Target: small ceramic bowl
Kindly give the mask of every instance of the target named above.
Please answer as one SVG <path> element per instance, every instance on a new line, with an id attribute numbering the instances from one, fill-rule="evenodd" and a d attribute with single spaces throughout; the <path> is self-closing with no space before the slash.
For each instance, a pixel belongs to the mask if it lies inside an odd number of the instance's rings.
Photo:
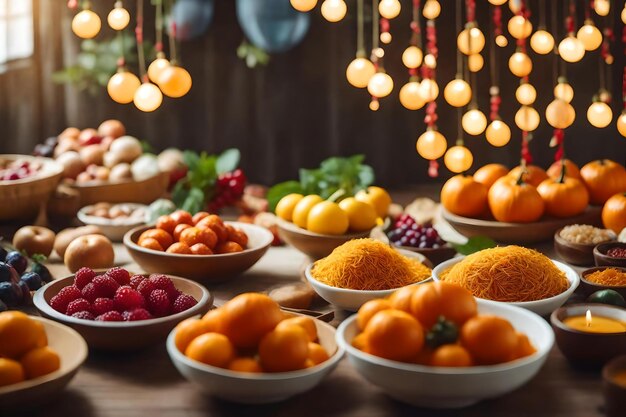
<path id="1" fill-rule="evenodd" d="M 0 387 L 0 410 L 22 407 L 26 404 L 30 406 L 39 404 L 50 400 L 70 382 L 87 357 L 88 351 L 87 345 L 83 337 L 74 330 L 62 324 L 40 317 L 31 316 L 31 319 L 41 322 L 45 329 L 49 346 L 54 349 L 60 358 L 60 369 L 50 374 L 16 384 Z"/>
<path id="2" fill-rule="evenodd" d="M 201 390 L 220 398 L 237 403 L 256 404 L 278 402 L 312 389 L 337 366 L 344 353 L 344 348 L 337 345 L 335 338 L 335 329 L 327 323 L 315 320 L 320 344 L 329 352 L 330 358 L 320 364 L 310 368 L 290 372 L 254 374 L 250 373 L 236 372 L 200 363 L 187 357 L 179 351 L 175 344 L 176 328 L 171 332 L 167 340 L 167 351 L 174 365 L 182 375 Z"/>
<path id="3" fill-rule="evenodd" d="M 626 384 L 624 376 L 626 373 L 626 355 L 622 355 L 612 360 L 604 366 L 602 373 L 603 379 L 603 390 L 605 401 L 604 411 L 607 417 L 622 417 L 626 408 Z M 620 382 L 616 381 L 618 373 L 621 377 Z"/>
<path id="4" fill-rule="evenodd" d="M 455 248 L 447 244 L 439 248 L 418 248 L 406 246 L 401 246 L 398 248 L 408 251 L 419 253 L 423 255 L 435 266 L 452 258 L 457 254 L 456 249 Z"/>
<path id="5" fill-rule="evenodd" d="M 112 219 L 86 214 L 92 211 L 94 205 L 90 205 L 82 208 L 78 211 L 77 216 L 80 221 L 86 225 L 93 225 L 98 226 L 104 235 L 114 242 L 121 242 L 125 234 L 130 230 L 145 223 L 143 215 L 140 219 L 135 218 L 117 219 Z M 134 203 L 123 203 L 123 205 L 133 210 L 140 209 L 147 209 L 146 205 Z"/>
<path id="6" fill-rule="evenodd" d="M 171 330 L 181 321 L 189 317 L 205 313 L 212 307 L 213 297 L 206 288 L 193 281 L 178 277 L 170 276 L 177 289 L 192 296 L 198 301 L 196 305 L 185 311 L 168 316 L 146 320 L 127 322 L 104 322 L 79 319 L 61 313 L 53 309 L 48 302 L 63 288 L 72 284 L 74 280 L 74 274 L 67 277 L 55 280 L 38 290 L 33 297 L 33 302 L 35 306 L 43 316 L 62 323 L 76 330 L 87 342 L 91 349 L 115 351 L 137 350 L 164 341 Z"/>
<path id="7" fill-rule="evenodd" d="M 613 248 L 617 247 L 622 248 L 626 248 L 626 243 L 622 242 L 606 242 L 597 245 L 593 250 L 594 257 L 596 266 L 609 266 L 626 267 L 626 258 L 620 258 L 612 257 L 607 255 L 607 251 Z"/>
<path id="8" fill-rule="evenodd" d="M 587 296 L 595 292 L 600 290 L 609 289 L 614 290 L 619 293 L 626 298 L 626 286 L 609 286 L 589 281 L 585 278 L 589 275 L 594 272 L 604 270 L 608 268 L 613 268 L 618 270 L 626 274 L 626 268 L 617 267 L 613 266 L 603 266 L 601 267 L 596 267 L 588 269 L 582 272 L 581 276 L 580 287 L 581 291 Z"/>
<path id="9" fill-rule="evenodd" d="M 583 244 L 570 242 L 561 237 L 560 234 L 563 228 L 559 228 L 554 235 L 554 248 L 559 258 L 570 264 L 582 266 L 587 266 L 594 265 L 594 256 L 593 251 L 596 244 Z"/>

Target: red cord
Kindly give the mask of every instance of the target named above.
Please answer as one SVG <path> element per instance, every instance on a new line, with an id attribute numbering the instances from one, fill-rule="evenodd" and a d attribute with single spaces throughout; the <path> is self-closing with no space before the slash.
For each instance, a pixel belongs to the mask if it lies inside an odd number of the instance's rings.
<path id="1" fill-rule="evenodd" d="M 466 0 L 466 15 L 467 21 L 468 23 L 476 21 L 475 20 L 475 9 L 476 5 L 475 4 L 475 0 Z"/>
<path id="2" fill-rule="evenodd" d="M 528 165 L 532 164 L 533 160 L 533 159 L 528 146 L 528 138 L 529 132 L 525 131 L 522 131 L 522 144 L 521 155 L 523 160 L 525 161 L 526 165 Z"/>
<path id="3" fill-rule="evenodd" d="M 564 156 L 564 130 L 562 129 L 554 129 L 553 134 L 553 136 L 555 140 L 555 145 L 559 147 L 558 148 L 556 152 L 554 157 L 555 161 L 560 161 Z"/>
<path id="4" fill-rule="evenodd" d="M 439 170 L 439 165 L 437 161 L 435 160 L 430 160 L 429 163 L 428 174 L 431 178 L 435 178 L 438 177 L 439 173 L 438 168 Z"/>

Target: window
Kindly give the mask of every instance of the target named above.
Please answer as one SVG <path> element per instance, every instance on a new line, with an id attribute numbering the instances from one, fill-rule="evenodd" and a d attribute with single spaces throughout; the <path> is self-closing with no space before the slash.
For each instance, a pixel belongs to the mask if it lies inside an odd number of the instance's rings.
<path id="1" fill-rule="evenodd" d="M 30 57 L 33 53 L 33 19 L 32 0 L 0 0 L 0 70 L 6 69 L 6 64 L 14 60 Z"/>

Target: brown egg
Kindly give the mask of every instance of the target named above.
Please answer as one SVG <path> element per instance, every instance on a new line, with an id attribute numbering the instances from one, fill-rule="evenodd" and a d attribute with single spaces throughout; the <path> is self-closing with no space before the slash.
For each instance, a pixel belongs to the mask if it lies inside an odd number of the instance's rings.
<path id="1" fill-rule="evenodd" d="M 124 125 L 119 120 L 111 119 L 102 122 L 98 128 L 97 132 L 99 135 L 104 137 L 109 136 L 114 139 L 125 135 L 126 131 Z"/>
<path id="2" fill-rule="evenodd" d="M 82 160 L 85 165 L 95 164 L 96 165 L 103 165 L 103 157 L 105 152 L 99 144 L 95 144 L 93 145 L 89 145 L 81 149 L 79 152 Z"/>
<path id="3" fill-rule="evenodd" d="M 79 134 L 80 136 L 80 131 L 78 128 L 74 127 L 68 127 L 62 132 L 58 135 L 58 139 L 65 138 L 78 139 Z"/>

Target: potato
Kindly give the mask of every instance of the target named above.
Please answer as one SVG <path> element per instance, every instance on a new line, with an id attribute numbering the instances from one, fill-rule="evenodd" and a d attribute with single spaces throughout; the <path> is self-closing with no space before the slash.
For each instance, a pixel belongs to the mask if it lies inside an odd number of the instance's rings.
<path id="1" fill-rule="evenodd" d="M 68 228 L 63 230 L 57 234 L 54 244 L 54 248 L 55 252 L 59 255 L 61 259 L 64 259 L 65 252 L 70 243 L 76 238 L 82 236 L 93 234 L 103 234 L 99 227 L 91 225 L 88 226 L 86 226 L 75 228 Z"/>

